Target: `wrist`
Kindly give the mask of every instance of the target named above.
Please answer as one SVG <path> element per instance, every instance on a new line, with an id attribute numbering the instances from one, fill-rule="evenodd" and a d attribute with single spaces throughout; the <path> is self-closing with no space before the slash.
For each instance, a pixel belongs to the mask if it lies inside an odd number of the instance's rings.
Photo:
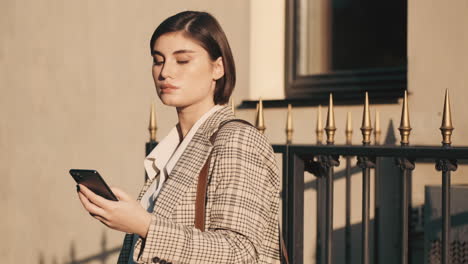
<path id="1" fill-rule="evenodd" d="M 138 233 L 139 236 L 144 239 L 145 238 L 146 238 L 149 227 L 151 223 L 151 221 L 152 215 L 146 212 L 145 213 L 142 218 L 142 224 L 139 226 L 141 227 Z"/>

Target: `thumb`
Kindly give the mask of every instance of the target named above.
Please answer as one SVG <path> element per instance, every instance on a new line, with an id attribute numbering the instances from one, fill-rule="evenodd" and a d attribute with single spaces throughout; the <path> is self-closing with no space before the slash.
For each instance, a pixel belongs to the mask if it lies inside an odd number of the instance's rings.
<path id="1" fill-rule="evenodd" d="M 118 188 L 114 187 L 111 187 L 112 192 L 116 195 L 119 201 L 125 201 L 132 200 L 132 198 L 126 193 L 122 190 Z"/>

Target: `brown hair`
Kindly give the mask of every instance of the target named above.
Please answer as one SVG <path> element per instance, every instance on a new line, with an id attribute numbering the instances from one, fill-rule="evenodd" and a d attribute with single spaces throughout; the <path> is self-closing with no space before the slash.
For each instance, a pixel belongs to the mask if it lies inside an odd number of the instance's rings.
<path id="1" fill-rule="evenodd" d="M 154 45 L 157 39 L 164 34 L 179 31 L 183 31 L 186 36 L 198 42 L 208 53 L 211 60 L 215 61 L 217 58 L 222 57 L 224 70 L 224 76 L 217 80 L 213 99 L 215 104 L 227 104 L 234 88 L 236 79 L 235 65 L 231 50 L 225 34 L 218 22 L 211 14 L 205 12 L 189 11 L 184 11 L 168 18 L 161 23 L 156 29 L 153 34 L 150 41 L 150 50 L 153 51 Z"/>

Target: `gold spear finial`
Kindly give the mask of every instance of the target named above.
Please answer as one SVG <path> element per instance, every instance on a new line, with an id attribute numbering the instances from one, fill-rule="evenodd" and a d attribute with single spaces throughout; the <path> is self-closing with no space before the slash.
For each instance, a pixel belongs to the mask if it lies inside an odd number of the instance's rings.
<path id="1" fill-rule="evenodd" d="M 319 105 L 317 111 L 317 116 L 316 133 L 316 140 L 318 145 L 322 144 L 323 138 L 323 133 L 322 116 L 322 109 L 321 105 Z"/>
<path id="2" fill-rule="evenodd" d="M 347 115 L 346 128 L 345 132 L 346 136 L 346 144 L 351 145 L 352 143 L 352 135 L 353 131 L 352 126 L 352 117 L 351 112 L 348 112 Z"/>
<path id="3" fill-rule="evenodd" d="M 403 102 L 401 118 L 400 127 L 398 128 L 400 132 L 401 138 L 401 145 L 407 145 L 409 144 L 409 140 L 410 132 L 412 129 L 410 125 L 409 111 L 408 104 L 407 91 L 405 90 Z"/>
<path id="4" fill-rule="evenodd" d="M 327 144 L 332 145 L 330 144 L 334 144 L 334 138 L 336 129 L 335 124 L 334 116 L 333 101 L 333 97 L 332 93 L 330 93 L 329 100 L 329 104 L 327 116 L 327 120 L 325 129 L 327 136 Z"/>
<path id="5" fill-rule="evenodd" d="M 230 100 L 230 104 L 231 108 L 233 114 L 235 115 L 235 109 L 234 96 L 231 96 Z"/>
<path id="6" fill-rule="evenodd" d="M 369 105 L 368 93 L 366 91 L 365 96 L 365 103 L 364 107 L 362 124 L 361 129 L 360 127 L 363 137 L 363 141 L 361 142 L 365 145 L 370 144 L 371 140 L 370 141 L 372 131 L 371 120 L 370 114 Z"/>
<path id="7" fill-rule="evenodd" d="M 374 141 L 375 145 L 380 145 L 381 128 L 380 127 L 380 115 L 379 111 L 375 111 L 375 115 L 374 134 Z"/>
<path id="8" fill-rule="evenodd" d="M 449 93 L 448 89 L 446 89 L 444 106 L 442 123 L 440 128 L 443 138 L 442 144 L 446 145 L 450 145 L 451 143 L 451 138 L 454 128 L 452 124 L 450 103 L 449 94 Z"/>
<path id="9" fill-rule="evenodd" d="M 260 97 L 257 109 L 256 128 L 261 132 L 260 133 L 264 134 L 265 128 L 266 130 L 264 123 L 263 105 L 263 104 L 262 100 Z"/>
<path id="10" fill-rule="evenodd" d="M 150 142 L 155 142 L 156 140 L 156 136 L 157 126 L 156 121 L 155 106 L 154 101 L 151 106 L 150 116 L 150 120 L 148 129 L 150 134 Z"/>
<path id="11" fill-rule="evenodd" d="M 292 120 L 292 108 L 291 104 L 288 104 L 287 120 L 286 125 L 287 144 L 291 144 L 292 142 L 293 127 Z"/>

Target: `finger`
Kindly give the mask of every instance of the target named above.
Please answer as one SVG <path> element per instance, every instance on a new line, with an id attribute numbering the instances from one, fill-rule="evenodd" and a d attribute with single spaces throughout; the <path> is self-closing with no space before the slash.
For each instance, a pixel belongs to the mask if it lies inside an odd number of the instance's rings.
<path id="1" fill-rule="evenodd" d="M 79 192 L 79 194 L 78 192 L 79 198 L 84 208 L 90 213 L 94 215 L 106 216 L 106 211 L 89 201 L 89 200 L 83 193 Z"/>
<path id="2" fill-rule="evenodd" d="M 87 199 L 85 195 L 80 192 L 77 193 L 80 201 L 83 207 L 86 207 L 88 203 L 90 203 L 88 199 Z"/>
<path id="3" fill-rule="evenodd" d="M 89 200 L 84 194 L 80 193 L 78 193 L 79 198 L 84 208 L 89 212 L 93 214 L 97 214 L 99 210 L 102 210 L 103 213 L 103 209 L 97 206 L 91 202 Z"/>
<path id="4" fill-rule="evenodd" d="M 101 216 L 97 215 L 93 215 L 93 217 L 101 222 L 107 226 L 110 227 L 110 222 L 105 218 Z"/>
<path id="5" fill-rule="evenodd" d="M 116 195 L 118 199 L 122 201 L 122 200 L 124 201 L 133 200 L 127 193 L 120 189 L 115 187 L 111 187 L 112 192 Z"/>
<path id="6" fill-rule="evenodd" d="M 80 190 L 81 193 L 85 195 L 88 200 L 92 203 L 100 207 L 105 209 L 108 208 L 109 204 L 110 201 L 104 198 L 99 195 L 95 194 L 95 193 L 85 186 L 81 184 L 79 184 Z"/>

